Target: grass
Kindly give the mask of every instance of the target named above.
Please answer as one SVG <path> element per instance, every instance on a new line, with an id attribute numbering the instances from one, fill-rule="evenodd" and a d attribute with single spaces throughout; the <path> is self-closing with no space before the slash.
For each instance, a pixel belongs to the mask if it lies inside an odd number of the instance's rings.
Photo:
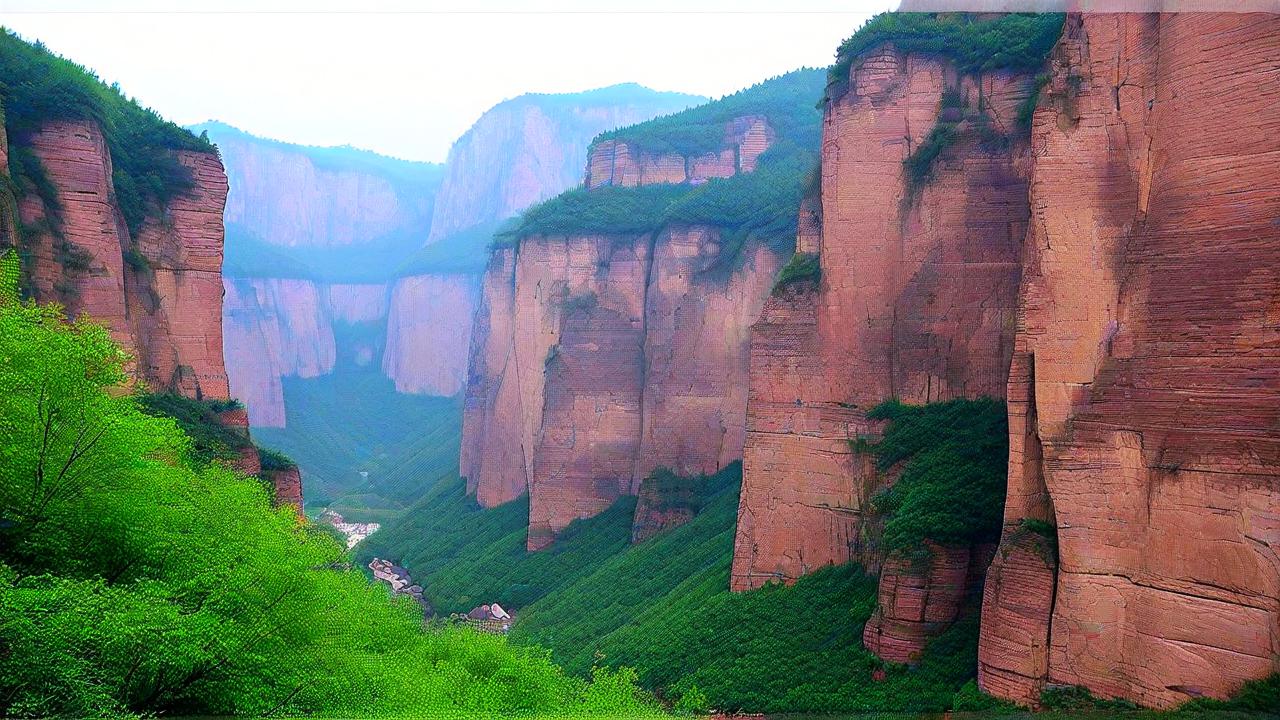
<path id="1" fill-rule="evenodd" d="M 901 465 L 901 474 L 893 484 L 873 497 L 873 508 L 885 518 L 882 542 L 886 552 L 913 555 L 925 551 L 926 540 L 943 545 L 966 545 L 999 540 L 1006 487 L 1008 442 L 1006 409 L 1002 402 L 986 398 L 975 400 L 961 399 L 912 407 L 892 400 L 869 411 L 868 418 L 889 421 L 882 439 L 870 447 L 882 472 Z"/>

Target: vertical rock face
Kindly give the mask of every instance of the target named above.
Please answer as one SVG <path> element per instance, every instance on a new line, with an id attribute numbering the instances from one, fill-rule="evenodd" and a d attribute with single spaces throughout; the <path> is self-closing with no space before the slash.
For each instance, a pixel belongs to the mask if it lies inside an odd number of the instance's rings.
<path id="1" fill-rule="evenodd" d="M 711 178 L 729 177 L 738 173 L 754 171 L 758 158 L 775 139 L 775 133 L 764 116 L 749 115 L 736 118 L 725 124 L 723 146 L 715 151 L 686 155 L 676 152 L 652 152 L 626 141 L 610 139 L 593 144 L 589 152 L 585 185 L 590 189 L 606 186 L 632 187 L 660 183 L 682 183 L 699 184 Z"/>
<path id="2" fill-rule="evenodd" d="M 937 402 L 959 397 L 1002 396 L 1013 339 L 1013 317 L 1020 272 L 1020 249 L 1028 217 L 1025 144 L 983 140 L 980 122 L 969 117 L 958 126 L 956 141 L 935 163 L 928 181 L 912 181 L 903 163 L 938 124 L 945 89 L 968 99 L 967 115 L 976 107 L 996 134 L 1013 131 L 1016 105 L 1027 92 L 1028 78 L 1004 73 L 960 77 L 945 60 L 905 55 L 885 45 L 853 63 L 848 93 L 829 102 L 824 120 L 820 220 L 811 202 L 802 207 L 797 248 L 820 255 L 821 281 L 802 281 L 770 298 L 752 334 L 744 475 L 731 584 L 735 590 L 754 588 L 772 580 L 790 581 L 823 565 L 858 559 L 873 569 L 879 562 L 862 535 L 864 506 L 880 485 L 868 458 L 853 452 L 849 441 L 876 432 L 863 413 L 880 402 L 895 397 L 909 403 Z"/>
<path id="3" fill-rule="evenodd" d="M 299 469 L 295 466 L 282 469 L 264 471 L 265 479 L 270 482 L 273 490 L 275 506 L 292 506 L 301 518 L 303 503 L 301 477 Z"/>
<path id="4" fill-rule="evenodd" d="M 430 243 L 476 225 L 502 220 L 581 182 L 588 144 L 599 133 L 684 109 L 705 100 L 697 96 L 656 92 L 637 85 L 621 85 L 570 95 L 525 95 L 499 104 L 485 113 L 471 129 L 455 142 L 448 155 L 446 175 L 437 198 L 429 238 Z"/>
<path id="5" fill-rule="evenodd" d="M 225 298 L 223 317 L 226 337 L 225 350 L 233 392 L 246 406 L 254 426 L 284 427 L 285 411 L 281 378 L 288 376 L 313 377 L 329 373 L 334 366 L 336 352 L 332 322 L 322 297 L 322 289 L 314 282 L 302 279 L 242 278 L 224 278 Z"/>
<path id="6" fill-rule="evenodd" d="M 26 142 L 40 162 L 61 206 L 56 215 L 33 193 L 22 200 L 19 210 L 23 223 L 33 231 L 30 273 L 37 300 L 62 302 L 72 316 L 86 315 L 108 326 L 114 338 L 135 356 L 135 376 L 154 390 L 176 391 L 193 398 L 227 399 L 228 387 L 221 351 L 221 307 L 222 211 L 228 187 L 217 157 L 205 153 L 181 152 L 178 160 L 192 171 L 193 190 L 148 215 L 136 238 L 131 237 L 117 205 L 112 184 L 112 161 L 98 124 L 88 121 L 59 121 L 46 124 Z"/>
<path id="7" fill-rule="evenodd" d="M 1198 695 L 1227 696 L 1245 681 L 1277 672 L 1280 649 L 1280 334 L 1280 227 L 1280 181 L 1274 160 L 1280 149 L 1280 91 L 1270 79 L 1280 47 L 1278 16 L 1223 14 L 1093 15 L 1071 18 L 1055 55 L 1049 102 L 1038 109 L 1033 128 L 1032 222 L 1027 241 L 1013 370 L 1009 383 L 1011 450 L 1005 537 L 991 573 L 984 602 L 979 681 L 990 693 L 1033 704 L 1046 684 L 1083 685 L 1096 694 L 1167 708 Z M 1040 560 L 1026 550 L 1025 519 L 1056 523 L 1058 556 Z"/>
<path id="8" fill-rule="evenodd" d="M 778 259 L 771 251 L 750 244 L 746 260 L 716 276 L 712 271 L 722 247 L 717 232 L 705 226 L 664 229 L 659 235 L 524 237 L 518 247 L 495 250 L 486 275 L 473 337 L 460 469 L 481 505 L 494 506 L 530 492 L 529 548 L 543 548 L 573 519 L 597 514 L 623 494 L 636 494 L 645 475 L 660 467 L 696 474 L 713 472 L 739 457 L 746 395 L 733 389 L 745 380 L 748 330 L 777 271 Z M 650 524 L 642 512 L 636 523 Z"/>
<path id="9" fill-rule="evenodd" d="M 451 396 L 462 390 L 468 357 L 468 338 L 476 300 L 476 283 L 471 278 L 457 275 L 424 275 L 402 278 L 393 285 L 387 322 L 386 343 L 382 358 L 383 372 L 394 381 L 398 392 Z"/>

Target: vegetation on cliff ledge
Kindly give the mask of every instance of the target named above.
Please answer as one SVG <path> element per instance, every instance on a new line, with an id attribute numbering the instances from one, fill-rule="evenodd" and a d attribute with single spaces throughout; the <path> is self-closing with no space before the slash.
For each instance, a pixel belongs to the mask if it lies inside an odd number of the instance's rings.
<path id="1" fill-rule="evenodd" d="M 949 546 L 999 541 L 1006 486 L 1008 449 L 1007 412 L 1004 403 L 987 398 L 973 400 L 961 399 L 915 406 L 892 401 L 877 406 L 867 414 L 870 419 L 888 421 L 882 440 L 871 446 L 881 473 L 900 467 L 899 479 L 873 498 L 873 508 L 885 517 L 882 544 L 888 552 L 911 555 L 926 552 L 926 540 Z"/>
<path id="2" fill-rule="evenodd" d="M 198 462 L 191 440 L 172 418 L 142 412 L 139 398 L 119 391 L 126 379 L 126 356 L 101 326 L 82 321 L 68 324 L 56 308 L 18 303 L 7 290 L 0 305 L 0 716 L 21 718 L 150 715 L 327 715 L 331 716 L 498 717 L 511 713 L 651 714 L 653 703 L 637 690 L 628 671 L 596 670 L 593 683 L 563 673 L 540 651 L 467 631 L 423 628 L 420 608 L 410 601 L 394 601 L 347 566 L 343 550 L 329 535 L 299 522 L 291 509 L 272 510 L 262 485 L 215 462 Z"/>
<path id="3" fill-rule="evenodd" d="M 113 183 L 118 205 L 131 232 L 136 234 L 153 202 L 162 204 L 192 188 L 191 172 L 176 159 L 175 151 L 188 150 L 214 153 L 215 148 L 206 138 L 198 137 L 124 95 L 118 86 L 104 84 L 91 71 L 48 50 L 42 43 L 27 43 L 10 30 L 0 30 L 0 76 L 5 79 L 0 87 L 7 135 L 11 144 L 22 146 L 48 122 L 60 120 L 89 120 L 100 125 L 114 165 Z M 17 179 L 20 186 L 39 191 L 37 171 L 30 169 Z M 47 192 L 40 192 L 42 198 L 48 200 Z"/>
<path id="4" fill-rule="evenodd" d="M 1042 67 L 1061 34 L 1065 15 L 1060 13 L 1025 14 L 1013 13 L 994 17 L 963 13 L 890 13 L 875 16 L 841 44 L 836 54 L 836 62 L 829 68 L 827 97 L 831 100 L 839 99 L 849 89 L 850 73 L 856 60 L 868 51 L 885 44 L 892 44 L 900 52 L 949 58 L 961 73 L 979 73 L 997 70 L 1033 70 Z"/>
<path id="5" fill-rule="evenodd" d="M 514 224 L 496 237 L 497 245 L 516 245 L 525 237 L 600 234 L 630 238 L 659 233 L 667 226 L 706 226 L 719 231 L 719 253 L 704 271 L 724 275 L 742 263 L 748 243 L 758 241 L 783 256 L 793 251 L 799 205 L 808 179 L 817 163 L 821 131 L 821 114 L 812 106 L 822 87 L 821 70 L 801 70 L 767 81 L 715 102 L 598 136 L 595 143 L 614 138 L 651 153 L 678 152 L 689 156 L 726 147 L 726 124 L 738 117 L 766 116 L 776 136 L 768 149 L 758 159 L 755 170 L 725 178 L 712 178 L 698 185 L 672 184 L 571 190 L 530 209 Z"/>

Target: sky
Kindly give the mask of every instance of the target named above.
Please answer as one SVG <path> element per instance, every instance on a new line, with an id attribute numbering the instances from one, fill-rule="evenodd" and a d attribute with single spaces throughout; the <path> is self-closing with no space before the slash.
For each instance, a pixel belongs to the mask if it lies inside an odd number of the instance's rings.
<path id="1" fill-rule="evenodd" d="M 443 161 L 452 142 L 495 103 L 528 92 L 571 92 L 633 81 L 651 88 L 718 97 L 798 67 L 829 65 L 838 44 L 874 13 L 897 6 L 897 0 L 431 0 L 200 0 L 0 0 L 0 24 L 89 68 L 171 120 L 185 125 L 215 119 L 261 136 L 310 145 L 351 145 L 411 160 Z"/>

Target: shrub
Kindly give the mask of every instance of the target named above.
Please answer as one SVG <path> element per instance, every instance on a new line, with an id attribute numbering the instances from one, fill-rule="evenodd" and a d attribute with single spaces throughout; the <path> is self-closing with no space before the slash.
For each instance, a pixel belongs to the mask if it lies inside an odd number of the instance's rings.
<path id="1" fill-rule="evenodd" d="M 225 404 L 217 401 L 199 401 L 173 393 L 159 393 L 138 396 L 137 400 L 140 411 L 153 416 L 173 418 L 191 440 L 192 461 L 202 466 L 216 460 L 228 461 L 237 459 L 241 451 L 251 445 L 245 434 L 223 424 L 217 414 Z"/>
<path id="2" fill-rule="evenodd" d="M 1047 686 L 1041 693 L 1040 702 L 1044 708 L 1052 710 L 1068 710 L 1077 711 L 1100 710 L 1136 710 L 1139 706 L 1127 700 L 1103 699 L 1096 697 L 1086 687 L 1075 685 Z"/>
<path id="3" fill-rule="evenodd" d="M 793 284 L 808 281 L 816 283 L 821 279 L 821 268 L 819 255 L 814 254 L 796 252 L 790 259 L 787 264 L 782 268 L 774 285 L 773 291 L 776 295 L 783 289 Z"/>
<path id="4" fill-rule="evenodd" d="M 258 446 L 257 449 L 260 465 L 263 471 L 281 471 L 296 468 L 297 464 L 290 458 L 282 453 L 271 449 Z"/>
<path id="5" fill-rule="evenodd" d="M 594 684 L 565 674 L 540 651 L 462 629 L 425 629 L 417 603 L 395 599 L 346 567 L 344 550 L 330 535 L 298 522 L 292 510 L 272 510 L 262 485 L 213 463 L 192 463 L 191 440 L 159 406 L 204 420 L 210 408 L 156 395 L 144 414 L 138 399 L 115 391 L 126 378 L 126 356 L 101 326 L 86 322 L 67 324 L 55 308 L 5 301 L 0 312 L 0 589 L 0 717 L 227 716 L 493 717 L 514 715 L 653 714 L 654 703 L 637 689 L 632 672 L 600 669 Z"/>
<path id="6" fill-rule="evenodd" d="M 906 196 L 909 202 L 916 197 L 921 189 L 932 179 L 936 163 L 957 141 L 960 136 L 955 123 L 938 121 L 925 138 L 903 162 L 904 172 L 906 180 Z"/>
<path id="7" fill-rule="evenodd" d="M 150 271 L 150 261 L 136 248 L 130 247 L 123 252 L 123 259 L 126 265 L 127 265 L 137 272 L 142 273 L 146 273 Z"/>

